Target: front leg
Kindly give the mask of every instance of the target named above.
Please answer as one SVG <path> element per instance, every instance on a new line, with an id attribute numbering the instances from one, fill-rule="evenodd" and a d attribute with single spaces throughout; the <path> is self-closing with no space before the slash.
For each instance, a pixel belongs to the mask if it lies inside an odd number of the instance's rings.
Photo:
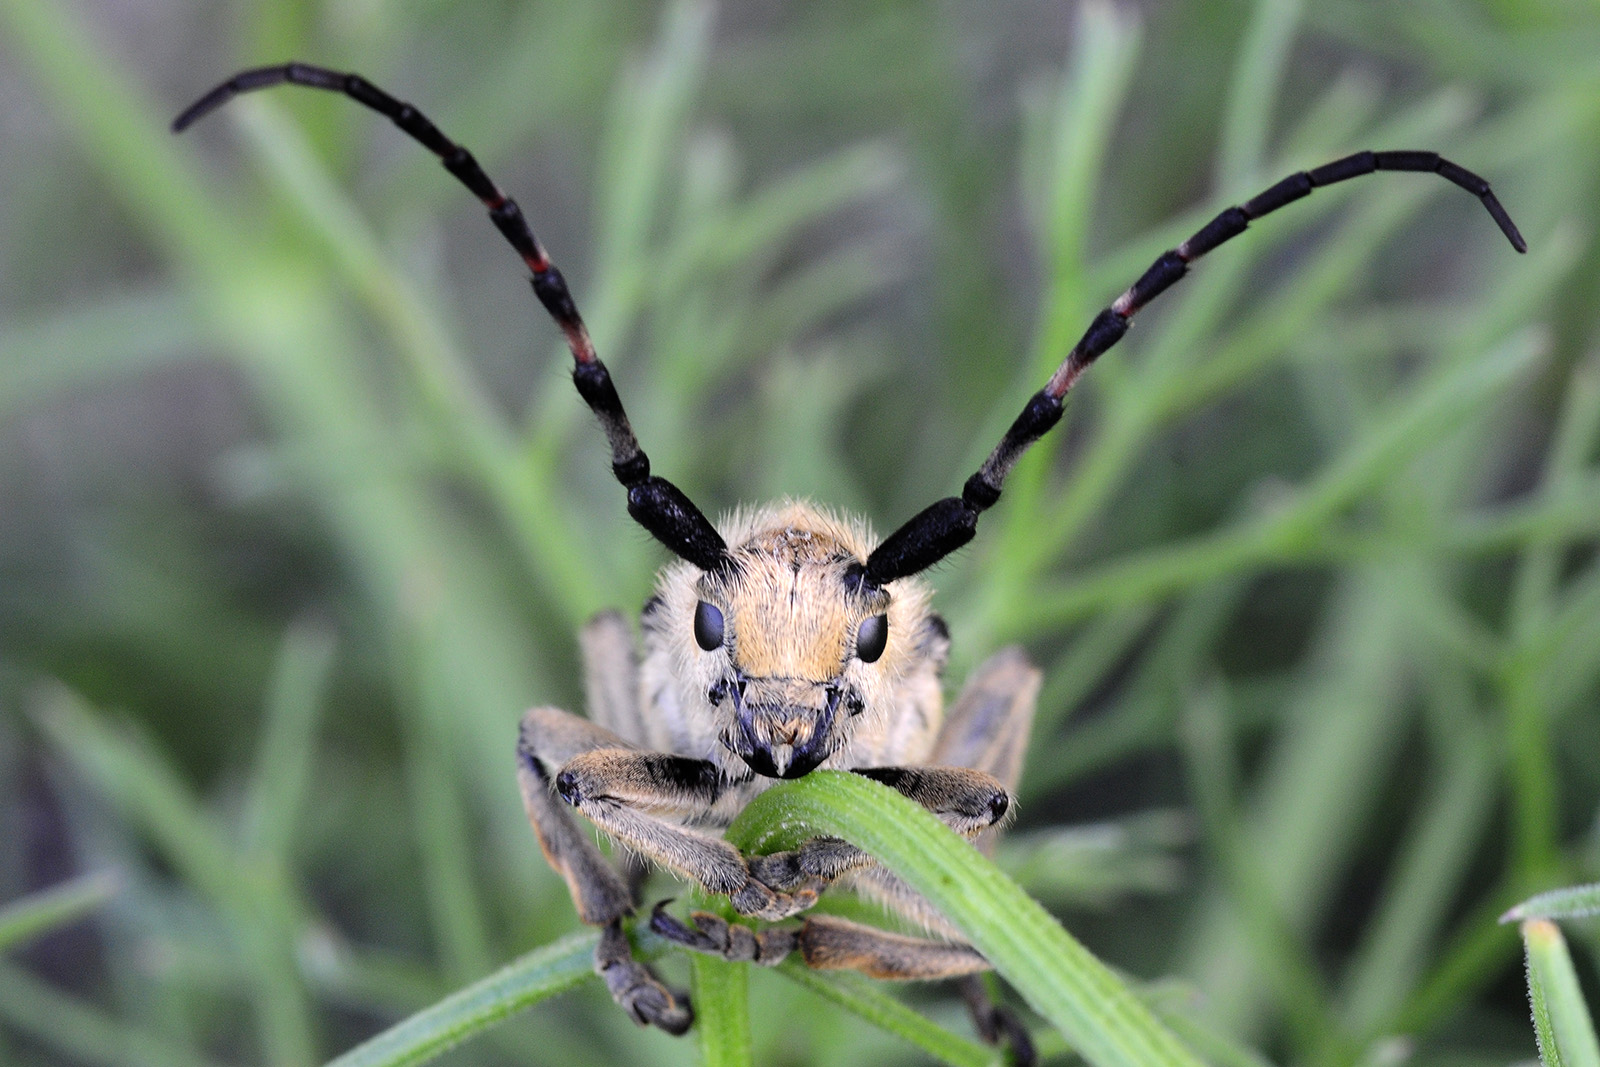
<path id="1" fill-rule="evenodd" d="M 853 769 L 853 772 L 888 785 L 928 809 L 958 833 L 971 837 L 1002 820 L 1010 809 L 1011 799 L 1003 785 L 989 773 L 962 767 L 888 767 Z M 816 837 L 803 843 L 793 850 L 749 859 L 749 870 L 765 885 L 781 891 L 796 886 L 821 882 L 824 886 L 849 872 L 871 866 L 873 859 L 857 847 L 836 837 Z"/>
<path id="2" fill-rule="evenodd" d="M 711 807 L 724 785 L 714 766 L 709 763 L 661 753 L 641 752 L 604 727 L 554 708 L 534 708 L 523 717 L 518 741 L 518 778 L 524 804 L 546 860 L 566 881 L 582 922 L 604 928 L 595 955 L 595 967 L 615 1000 L 636 1021 L 682 1035 L 694 1018 L 686 996 L 669 989 L 643 964 L 633 958 L 621 922 L 633 909 L 633 896 L 626 880 L 570 818 L 565 806 L 573 805 L 608 833 L 655 861 L 686 874 L 713 892 L 726 894 L 742 914 L 775 919 L 795 914 L 816 901 L 816 888 L 800 886 L 778 893 L 752 878 L 740 854 L 725 842 L 690 833 L 648 815 L 695 814 Z"/>
<path id="3" fill-rule="evenodd" d="M 770 886 L 752 870 L 741 853 L 728 842 L 669 823 L 660 816 L 700 814 L 712 808 L 726 785 L 717 767 L 708 761 L 618 747 L 589 750 L 569 760 L 555 778 L 557 794 L 610 836 L 636 850 L 654 862 L 677 872 L 714 894 L 726 896 L 739 914 L 770 920 L 784 919 L 813 905 L 824 883 L 808 878 L 790 879 L 781 889 Z"/>
<path id="4" fill-rule="evenodd" d="M 536 708 L 527 713 L 522 722 L 518 745 L 518 781 L 525 807 L 545 858 L 566 881 L 581 921 L 604 928 L 595 953 L 595 968 L 618 1004 L 639 1024 L 654 1024 L 668 1033 L 683 1034 L 694 1019 L 686 997 L 665 987 L 645 965 L 633 959 L 621 923 L 633 910 L 630 887 L 587 835 L 579 831 L 552 792 L 553 770 L 577 751 L 625 743 L 602 727 L 554 708 Z"/>

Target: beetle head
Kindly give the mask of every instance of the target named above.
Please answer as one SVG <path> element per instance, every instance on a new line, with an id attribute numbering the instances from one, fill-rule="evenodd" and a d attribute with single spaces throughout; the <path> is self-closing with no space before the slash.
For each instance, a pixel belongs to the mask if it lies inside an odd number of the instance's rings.
<path id="1" fill-rule="evenodd" d="M 876 589 L 854 579 L 867 552 L 866 535 L 804 505 L 792 504 L 730 521 L 726 563 L 709 571 L 672 568 L 687 581 L 664 580 L 662 594 L 674 602 L 662 624 L 682 632 L 680 678 L 688 679 L 716 718 L 719 744 L 757 774 L 793 779 L 811 771 L 845 748 L 861 724 L 884 718 L 892 701 L 896 681 L 919 656 L 916 639 L 928 614 L 926 593 L 915 581 Z"/>

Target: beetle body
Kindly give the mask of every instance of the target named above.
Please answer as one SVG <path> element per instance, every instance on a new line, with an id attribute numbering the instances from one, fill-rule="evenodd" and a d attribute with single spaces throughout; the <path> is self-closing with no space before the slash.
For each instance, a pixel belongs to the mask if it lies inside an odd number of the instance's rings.
<path id="1" fill-rule="evenodd" d="M 776 856 L 744 856 L 717 833 L 751 798 L 777 780 L 835 767 L 874 778 L 922 804 L 957 832 L 975 838 L 1007 815 L 1040 680 L 1019 649 L 1002 650 L 975 670 L 946 714 L 940 680 L 949 640 L 917 575 L 970 541 L 1021 454 L 1061 420 L 1065 395 L 1090 365 L 1123 338 L 1138 311 L 1187 275 L 1192 264 L 1257 221 L 1323 187 L 1382 170 L 1435 174 L 1476 196 L 1518 252 L 1527 245 L 1485 180 L 1431 151 L 1362 151 L 1287 177 L 1240 205 L 1227 208 L 1154 263 L 1095 318 L 959 493 L 926 507 L 882 539 L 809 505 L 791 502 L 735 514 L 718 530 L 671 481 L 654 474 L 564 280 L 521 213 L 464 147 L 449 140 L 420 111 L 354 75 L 294 62 L 242 71 L 202 96 L 173 122 L 179 131 L 241 93 L 287 83 L 342 93 L 387 117 L 430 151 L 474 195 L 529 271 L 534 294 L 568 341 L 577 391 L 600 422 L 630 515 L 674 555 L 641 619 L 642 651 L 619 614 L 602 614 L 582 634 L 589 717 L 538 707 L 522 717 L 516 769 L 525 806 L 544 855 L 567 882 L 581 920 L 603 928 L 594 962 L 616 1001 L 639 1022 L 681 1034 L 693 1019 L 688 1004 L 634 958 L 622 925 L 636 906 L 631 886 L 572 818 L 573 811 L 637 854 L 728 900 L 739 915 L 774 922 L 803 915 L 826 887 L 844 878 L 924 926 L 933 937 L 906 937 L 825 915 L 805 914 L 797 925 L 750 926 L 700 912 L 686 924 L 657 907 L 651 928 L 691 950 L 768 965 L 796 952 L 813 968 L 849 968 L 887 979 L 970 976 L 988 963 L 911 891 L 848 842 L 818 837 Z M 1008 1044 L 1018 1061 L 1030 1058 L 1026 1032 L 967 983 L 968 1003 L 983 1037 Z"/>

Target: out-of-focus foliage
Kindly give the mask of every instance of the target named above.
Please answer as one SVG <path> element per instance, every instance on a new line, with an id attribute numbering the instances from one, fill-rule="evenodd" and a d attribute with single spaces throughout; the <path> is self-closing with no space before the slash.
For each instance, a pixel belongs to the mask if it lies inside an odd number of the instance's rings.
<path id="1" fill-rule="evenodd" d="M 510 756 L 515 720 L 532 703 L 581 707 L 573 630 L 596 608 L 640 604 L 662 553 L 626 516 L 598 433 L 565 379 L 566 352 L 482 211 L 421 149 L 351 102 L 293 89 L 241 101 L 179 140 L 164 125 L 192 97 L 238 67 L 293 57 L 353 70 L 421 105 L 518 198 L 568 277 L 654 462 L 709 510 L 801 494 L 893 524 L 959 485 L 1098 309 L 1209 215 L 1294 170 L 1361 148 L 1433 148 L 1490 179 L 1531 243 L 1516 257 L 1473 199 L 1434 177 L 1381 174 L 1315 193 L 1212 255 L 1084 379 L 1064 424 L 1019 469 L 973 545 L 933 575 L 957 645 L 951 683 L 1004 642 L 1021 641 L 1047 671 L 1015 844 L 997 858 L 1103 959 L 1144 982 L 1145 999 L 1188 1045 L 1215 1064 L 1492 1064 L 1534 1056 L 1517 934 L 1495 918 L 1533 893 L 1600 878 L 1600 336 L 1600 9 L 1578 0 L 1204 0 L 1170 4 L 732 4 L 328 0 L 212 4 L 0 0 L 0 904 L 80 874 L 116 876 L 3 913 L 4 930 L 93 915 L 0 957 L 0 1063 L 313 1065 L 541 945 L 555 983 L 576 917 L 520 814 Z M 901 1037 L 924 1025 L 969 1032 L 946 991 L 860 985 L 861 1019 L 787 975 L 757 972 L 748 995 L 757 1063 L 923 1062 Z M 450 1064 L 691 1063 L 700 1045 L 633 1028 L 591 980 L 449 1054 Z M 1577 978 L 1594 997 L 1600 933 L 1572 922 Z"/>

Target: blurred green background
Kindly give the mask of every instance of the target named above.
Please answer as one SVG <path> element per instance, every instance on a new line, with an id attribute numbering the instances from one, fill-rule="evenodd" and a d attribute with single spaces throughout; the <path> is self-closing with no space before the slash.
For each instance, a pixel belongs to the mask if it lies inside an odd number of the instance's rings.
<path id="1" fill-rule="evenodd" d="M 534 702 L 581 708 L 574 631 L 593 610 L 640 605 L 664 553 L 628 520 L 599 435 L 565 378 L 568 356 L 482 210 L 424 151 L 349 100 L 288 88 L 240 102 L 178 140 L 164 126 L 182 105 L 238 67 L 293 57 L 359 72 L 424 109 L 520 201 L 572 286 L 654 462 L 710 512 L 793 494 L 867 515 L 881 532 L 959 485 L 1098 309 L 1209 215 L 1291 172 L 1361 148 L 1433 148 L 1489 178 L 1533 248 L 1516 257 L 1473 198 L 1433 177 L 1380 174 L 1317 193 L 1227 246 L 1152 308 L 1076 392 L 1066 423 L 1028 458 L 972 546 L 933 575 L 956 642 L 951 682 L 1005 642 L 1022 641 L 1047 673 L 1017 827 L 999 859 L 1102 957 L 1140 980 L 1235 1064 L 1504 1064 L 1534 1057 L 1515 934 L 1494 918 L 1527 893 L 1600 876 L 1600 524 L 1597 210 L 1600 202 L 1600 8 L 1580 0 L 874 3 L 240 2 L 0 0 L 0 903 L 84 873 L 115 871 L 92 917 L 0 955 L 0 1063 L 313 1064 L 578 924 L 519 811 L 511 756 L 515 720 Z M 695 1045 L 632 1027 L 593 982 L 450 1054 L 449 1064 L 693 1062 Z M 752 980 L 758 1063 L 921 1063 L 909 1048 L 765 972 Z M 948 989 L 904 989 L 919 1010 L 966 1030 Z M 1600 932 L 1570 927 L 1592 993 Z"/>

